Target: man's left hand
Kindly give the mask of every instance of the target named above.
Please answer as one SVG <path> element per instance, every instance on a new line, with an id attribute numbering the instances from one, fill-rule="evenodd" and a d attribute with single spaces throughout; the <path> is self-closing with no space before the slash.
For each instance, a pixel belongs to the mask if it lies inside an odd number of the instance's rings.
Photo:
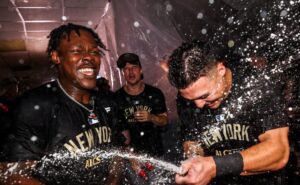
<path id="1" fill-rule="evenodd" d="M 151 121 L 151 114 L 147 111 L 136 111 L 134 114 L 134 118 L 139 122 L 147 122 Z"/>

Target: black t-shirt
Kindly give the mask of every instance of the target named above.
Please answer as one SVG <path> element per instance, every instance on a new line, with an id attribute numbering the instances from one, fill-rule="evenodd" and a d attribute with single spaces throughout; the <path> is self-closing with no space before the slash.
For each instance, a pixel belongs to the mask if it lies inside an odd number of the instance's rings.
<path id="1" fill-rule="evenodd" d="M 119 114 L 121 127 L 130 131 L 131 139 L 131 146 L 135 148 L 135 151 L 140 152 L 144 152 L 151 155 L 160 156 L 163 154 L 163 148 L 161 134 L 161 128 L 153 123 L 149 122 L 137 123 L 134 118 L 134 112 L 138 110 L 145 110 L 153 114 L 159 114 L 167 112 L 165 101 L 163 93 L 159 89 L 149 85 L 145 84 L 144 91 L 138 95 L 134 96 L 130 95 L 126 93 L 123 87 L 116 91 L 114 96 L 117 103 L 119 107 Z"/>
<path id="2" fill-rule="evenodd" d="M 233 70 L 233 84 L 231 91 L 226 99 L 219 108 L 214 110 L 206 108 L 200 109 L 196 107 L 194 103 L 186 100 L 178 95 L 177 104 L 178 112 L 184 129 L 183 134 L 184 140 L 198 141 L 204 149 L 205 155 L 209 156 L 214 155 L 222 156 L 244 150 L 258 143 L 259 141 L 258 136 L 271 129 L 288 126 L 287 117 L 285 113 L 285 107 L 283 102 L 281 93 L 282 89 L 282 84 L 280 80 L 279 75 L 267 70 L 256 70 L 244 72 L 247 70 Z M 239 177 L 224 177 L 216 179 L 217 184 L 232 184 L 230 185 L 241 184 L 246 185 L 251 183 L 260 184 L 283 184 L 283 178 L 276 178 L 282 175 L 281 171 L 257 176 Z"/>
<path id="3" fill-rule="evenodd" d="M 108 174 L 108 167 L 110 163 L 111 159 L 102 159 L 99 155 L 87 154 L 88 151 L 103 151 L 111 149 L 117 142 L 119 134 L 115 128 L 116 123 L 118 122 L 116 105 L 108 98 L 100 97 L 95 99 L 94 112 L 98 119 L 98 123 L 94 118 L 94 122 L 89 123 L 88 119 L 90 112 L 79 105 L 72 100 L 62 91 L 56 82 L 52 82 L 30 91 L 23 96 L 17 107 L 15 114 L 15 118 L 14 139 L 8 155 L 9 161 L 39 160 L 39 162 L 34 174 L 48 184 L 83 184 L 103 184 Z"/>

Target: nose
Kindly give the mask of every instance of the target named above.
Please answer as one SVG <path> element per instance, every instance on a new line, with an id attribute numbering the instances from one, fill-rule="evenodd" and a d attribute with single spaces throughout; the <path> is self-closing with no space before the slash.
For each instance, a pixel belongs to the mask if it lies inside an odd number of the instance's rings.
<path id="1" fill-rule="evenodd" d="M 87 52 L 83 52 L 82 55 L 82 59 L 84 60 L 88 60 L 88 61 L 92 60 L 92 56 L 91 53 L 86 51 Z"/>
<path id="2" fill-rule="evenodd" d="M 197 107 L 199 108 L 203 108 L 205 106 L 206 102 L 205 100 L 195 100 L 194 102 Z"/>

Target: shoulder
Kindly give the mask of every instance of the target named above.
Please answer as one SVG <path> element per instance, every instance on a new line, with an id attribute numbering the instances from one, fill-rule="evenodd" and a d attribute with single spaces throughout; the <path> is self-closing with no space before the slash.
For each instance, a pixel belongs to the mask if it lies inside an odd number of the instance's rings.
<path id="1" fill-rule="evenodd" d="M 163 95 L 162 91 L 158 88 L 148 84 L 145 84 L 145 90 L 146 92 L 150 92 Z"/>
<path id="2" fill-rule="evenodd" d="M 26 91 L 22 97 L 34 97 L 38 98 L 40 97 L 44 97 L 48 95 L 56 94 L 57 90 L 58 90 L 58 86 L 57 86 L 56 82 L 50 82 L 46 83 L 33 89 Z"/>
<path id="3" fill-rule="evenodd" d="M 114 96 L 119 96 L 125 93 L 124 88 L 125 87 L 122 87 L 118 89 L 114 92 Z"/>
<path id="4" fill-rule="evenodd" d="M 57 99 L 58 88 L 56 84 L 56 82 L 49 82 L 38 87 L 30 90 L 24 93 L 18 100 L 18 106 L 25 107 L 34 106 L 37 108 L 41 107 L 42 106 L 46 106 L 50 103 L 54 102 L 55 99 Z"/>
<path id="5" fill-rule="evenodd" d="M 121 87 L 121 88 L 115 91 L 112 96 L 115 102 L 116 101 L 120 101 L 126 98 L 127 93 L 125 92 L 124 87 Z"/>

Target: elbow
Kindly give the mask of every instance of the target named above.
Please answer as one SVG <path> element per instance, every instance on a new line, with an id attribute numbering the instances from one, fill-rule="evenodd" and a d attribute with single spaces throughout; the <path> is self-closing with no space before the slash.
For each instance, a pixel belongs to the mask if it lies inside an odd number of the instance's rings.
<path id="1" fill-rule="evenodd" d="M 274 171 L 279 170 L 283 168 L 287 165 L 289 158 L 289 152 L 286 153 L 288 154 L 284 154 L 284 155 L 277 163 L 274 169 Z"/>
<path id="2" fill-rule="evenodd" d="M 284 147 L 284 149 L 281 153 L 281 157 L 280 158 L 277 162 L 273 169 L 274 171 L 279 170 L 285 167 L 287 164 L 289 160 L 289 158 L 290 152 L 289 147 Z"/>
<path id="3" fill-rule="evenodd" d="M 162 115 L 158 115 L 156 118 L 156 121 L 152 118 L 151 120 L 155 123 L 156 122 L 156 125 L 159 126 L 164 126 L 168 124 L 168 116 L 163 114 Z"/>
<path id="4" fill-rule="evenodd" d="M 166 116 L 164 120 L 163 125 L 167 125 L 168 123 L 168 117 Z"/>
<path id="5" fill-rule="evenodd" d="M 275 167 L 274 167 L 272 171 L 276 171 L 281 169 L 285 167 L 287 163 L 287 161 L 281 161 L 277 163 Z"/>

